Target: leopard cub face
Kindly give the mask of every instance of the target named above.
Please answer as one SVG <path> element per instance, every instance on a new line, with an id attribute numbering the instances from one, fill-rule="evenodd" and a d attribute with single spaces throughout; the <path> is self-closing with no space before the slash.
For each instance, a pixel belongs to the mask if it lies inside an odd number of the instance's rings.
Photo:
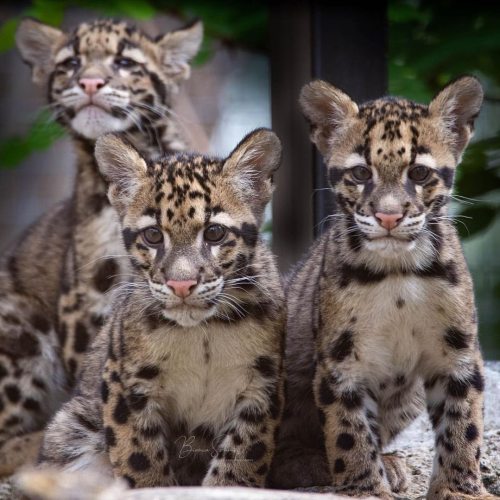
<path id="1" fill-rule="evenodd" d="M 135 286 L 135 297 L 142 297 L 146 308 L 151 302 L 164 317 L 182 326 L 194 326 L 214 316 L 238 315 L 242 311 L 241 300 L 248 297 L 258 278 L 252 266 L 259 240 L 259 231 L 264 209 L 272 193 L 272 174 L 279 165 L 281 147 L 278 138 L 271 131 L 260 129 L 248 135 L 226 159 L 184 154 L 171 155 L 149 163 L 131 146 L 115 135 L 104 136 L 96 142 L 96 157 L 100 170 L 110 184 L 108 195 L 121 220 L 125 246 L 140 277 Z"/>
<path id="2" fill-rule="evenodd" d="M 51 109 L 59 122 L 83 137 L 93 140 L 105 133 L 123 131 L 135 128 L 146 131 L 150 124 L 167 115 L 170 95 L 175 91 L 179 81 L 190 76 L 189 60 L 196 55 L 202 40 L 202 24 L 197 23 L 188 28 L 175 31 L 153 39 L 127 23 L 101 20 L 81 24 L 72 32 L 64 32 L 27 18 L 21 23 L 16 37 L 23 59 L 31 66 L 35 83 L 46 86 Z"/>
<path id="3" fill-rule="evenodd" d="M 301 96 L 301 105 L 312 126 L 312 137 L 327 162 L 329 178 L 341 216 L 346 220 L 345 233 L 354 252 L 375 252 L 380 258 L 405 260 L 413 253 L 420 253 L 423 261 L 432 253 L 438 222 L 445 213 L 445 207 L 451 191 L 456 167 L 462 152 L 473 132 L 473 122 L 479 111 L 483 94 L 479 81 L 472 77 L 462 77 L 444 88 L 428 106 L 393 97 L 383 98 L 358 106 L 345 93 L 325 82 L 317 81 L 305 86 Z"/>

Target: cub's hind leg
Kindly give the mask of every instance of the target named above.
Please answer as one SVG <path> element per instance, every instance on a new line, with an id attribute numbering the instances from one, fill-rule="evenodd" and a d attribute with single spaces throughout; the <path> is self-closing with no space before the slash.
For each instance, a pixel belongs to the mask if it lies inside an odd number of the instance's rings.
<path id="1" fill-rule="evenodd" d="M 66 378 L 58 353 L 58 338 L 52 321 L 33 303 L 33 299 L 6 291 L 0 303 L 0 475 L 9 475 L 22 464 L 35 462 L 38 452 L 38 445 L 40 441 L 35 434 L 42 429 L 66 397 Z"/>

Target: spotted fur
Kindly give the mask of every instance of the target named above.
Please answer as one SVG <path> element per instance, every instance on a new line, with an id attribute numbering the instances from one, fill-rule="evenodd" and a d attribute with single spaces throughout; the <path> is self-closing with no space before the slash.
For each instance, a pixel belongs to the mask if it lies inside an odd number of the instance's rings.
<path id="1" fill-rule="evenodd" d="M 43 465 L 60 467 L 67 471 L 96 468 L 126 479 L 132 487 L 184 484 L 263 486 L 274 450 L 275 433 L 281 416 L 282 398 L 282 356 L 285 315 L 284 298 L 275 261 L 259 234 L 264 209 L 272 193 L 271 175 L 279 165 L 280 145 L 274 133 L 261 129 L 247 136 L 225 160 L 182 154 L 171 155 L 150 163 L 132 147 L 113 135 L 97 141 L 96 156 L 101 170 L 110 183 L 108 196 L 119 215 L 123 238 L 134 272 L 113 305 L 111 317 L 99 334 L 86 362 L 76 396 L 59 411 L 47 430 L 42 450 Z M 170 280 L 193 280 L 190 294 L 184 297 L 174 294 Z M 224 236 L 215 243 L 208 238 L 215 227 Z"/>
<path id="2" fill-rule="evenodd" d="M 101 21 L 81 24 L 75 31 L 66 33 L 31 20 L 21 22 L 17 35 L 17 42 L 23 58 L 32 68 L 34 81 L 46 88 L 51 108 L 60 123 L 64 125 L 72 137 L 77 161 L 77 171 L 72 197 L 55 207 L 35 223 L 1 261 L 0 271 L 0 470 L 5 474 L 12 472 L 21 462 L 34 459 L 40 434 L 27 437 L 28 447 L 20 437 L 41 429 L 66 398 L 79 372 L 81 361 L 96 332 L 108 315 L 111 301 L 109 291 L 128 270 L 116 214 L 107 201 L 105 184 L 99 173 L 93 157 L 94 138 L 107 131 L 121 131 L 147 156 L 185 147 L 170 114 L 170 102 L 176 87 L 189 73 L 188 61 L 196 52 L 201 40 L 201 24 L 153 39 L 124 23 Z M 93 106 L 79 84 L 80 79 L 89 77 L 102 78 L 105 83 L 92 98 Z M 125 68 L 123 58 L 129 58 Z"/>
<path id="3" fill-rule="evenodd" d="M 483 364 L 478 344 L 477 323 L 472 284 L 455 229 L 446 213 L 452 187 L 455 168 L 470 137 L 483 95 L 478 80 L 466 76 L 445 87 L 428 106 L 397 98 L 384 98 L 358 106 L 343 92 L 320 80 L 303 87 L 301 105 L 312 127 L 311 137 L 327 162 L 329 179 L 339 209 L 330 228 L 315 244 L 293 274 L 287 289 L 288 313 L 286 358 L 287 392 L 283 425 L 271 483 L 283 487 L 330 484 L 338 491 L 356 496 L 376 495 L 388 499 L 407 482 L 394 476 L 395 461 L 381 455 L 383 448 L 427 406 L 436 436 L 436 452 L 428 499 L 488 498 L 481 481 L 479 462 L 482 434 Z"/>

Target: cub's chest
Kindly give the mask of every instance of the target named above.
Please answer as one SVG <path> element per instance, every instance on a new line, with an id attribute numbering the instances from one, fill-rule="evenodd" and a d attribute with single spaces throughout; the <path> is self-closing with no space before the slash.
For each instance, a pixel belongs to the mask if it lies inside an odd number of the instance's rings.
<path id="1" fill-rule="evenodd" d="M 165 332 L 160 346 L 152 347 L 160 367 L 160 374 L 156 387 L 156 397 L 160 400 L 167 420 L 173 424 L 183 423 L 190 430 L 202 425 L 210 425 L 216 429 L 221 427 L 233 413 L 237 399 L 249 388 L 253 375 L 252 367 L 256 359 L 262 352 L 262 347 L 247 336 L 252 334 L 251 329 L 242 325 L 238 328 L 221 325 L 215 326 L 205 326 L 201 328 L 180 328 Z"/>
<path id="2" fill-rule="evenodd" d="M 446 322 L 446 312 L 450 305 L 450 298 L 441 284 L 435 280 L 409 275 L 388 277 L 376 284 L 358 285 L 343 297 L 345 307 L 349 307 L 355 320 L 350 326 L 355 338 L 357 354 L 366 367 L 382 378 L 397 372 L 408 373 L 416 368 L 424 352 L 429 349 L 439 349 L 440 334 Z"/>

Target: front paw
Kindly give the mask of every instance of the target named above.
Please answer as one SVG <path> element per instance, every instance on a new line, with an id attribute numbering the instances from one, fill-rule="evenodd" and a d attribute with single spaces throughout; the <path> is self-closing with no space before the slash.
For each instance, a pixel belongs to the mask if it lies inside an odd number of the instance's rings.
<path id="1" fill-rule="evenodd" d="M 387 478 L 393 493 L 401 493 L 407 490 L 409 486 L 409 479 L 405 459 L 392 454 L 385 454 L 381 457 L 383 462 Z"/>
<path id="2" fill-rule="evenodd" d="M 459 492 L 449 487 L 444 486 L 435 486 L 431 485 L 427 496 L 427 500 L 499 500 L 500 497 L 494 495 L 490 493 L 483 487 L 478 488 L 478 493 L 470 494 Z"/>

